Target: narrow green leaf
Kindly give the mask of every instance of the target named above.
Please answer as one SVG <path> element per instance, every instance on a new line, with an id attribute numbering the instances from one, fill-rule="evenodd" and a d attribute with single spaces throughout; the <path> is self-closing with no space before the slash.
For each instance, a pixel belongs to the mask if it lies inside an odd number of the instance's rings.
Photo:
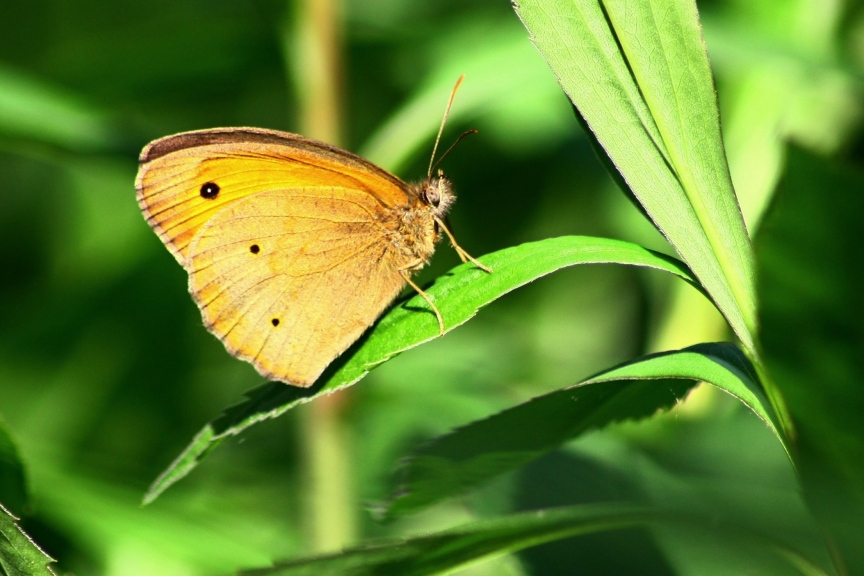
<path id="1" fill-rule="evenodd" d="M 402 541 L 368 545 L 328 556 L 279 563 L 272 567 L 242 572 L 243 576 L 322 576 L 326 575 L 355 576 L 418 576 L 430 574 L 448 573 L 461 566 L 558 539 L 627 527 L 665 519 L 668 515 L 649 510 L 641 506 L 621 504 L 584 506 L 519 514 L 503 518 L 478 522 L 454 529 Z"/>
<path id="2" fill-rule="evenodd" d="M 682 350 L 651 355 L 631 361 L 592 377 L 577 384 L 534 399 L 486 419 L 474 422 L 434 440 L 408 459 L 402 471 L 403 478 L 399 491 L 385 513 L 389 516 L 401 515 L 465 492 L 502 473 L 514 469 L 580 435 L 618 421 L 646 417 L 673 406 L 699 381 L 706 381 L 735 396 L 757 414 L 777 434 L 773 416 L 754 378 L 752 366 L 738 348 L 728 343 L 696 345 Z"/>
<path id="3" fill-rule="evenodd" d="M 332 364 L 315 385 L 308 389 L 295 388 L 279 383 L 271 383 L 251 391 L 246 400 L 207 425 L 180 456 L 152 485 L 145 497 L 145 503 L 150 502 L 169 486 L 190 472 L 206 454 L 225 439 L 261 421 L 279 416 L 299 403 L 308 401 L 319 394 L 333 391 L 354 384 L 376 366 L 407 350 L 439 336 L 438 324 L 426 301 L 417 294 L 392 309 L 362 338 L 340 358 Z M 559 269 L 580 264 L 614 263 L 648 267 L 672 273 L 698 287 L 686 266 L 675 259 L 626 242 L 599 238 L 569 236 L 525 244 L 509 248 L 485 256 L 480 260 L 494 271 L 488 274 L 470 264 L 463 264 L 437 279 L 426 291 L 435 302 L 443 317 L 448 331 L 468 321 L 479 309 L 515 289 Z"/>
<path id="4" fill-rule="evenodd" d="M 17 525 L 16 519 L 0 504 L 0 568 L 6 576 L 54 576 L 54 572 L 47 566 L 55 561 L 44 553 Z"/>
<path id="5" fill-rule="evenodd" d="M 661 133 L 676 172 L 717 258 L 751 332 L 755 332 L 755 266 L 752 248 L 734 191 L 722 141 L 716 95 L 695 2 L 659 0 L 636 2 L 629 0 L 609 0 L 605 5 L 631 68 Z"/>
<path id="6" fill-rule="evenodd" d="M 563 538 L 649 524 L 672 523 L 710 532 L 730 542 L 730 548 L 745 541 L 763 546 L 766 552 L 777 554 L 800 572 L 809 576 L 825 576 L 825 572 L 809 558 L 766 535 L 751 532 L 736 526 L 724 525 L 716 520 L 661 511 L 636 505 L 615 503 L 577 506 L 525 513 L 479 522 L 429 535 L 415 537 L 404 541 L 372 544 L 331 555 L 279 563 L 271 567 L 242 572 L 243 576 L 419 576 L 434 574 L 448 574 L 461 567 L 484 560 Z"/>
<path id="7" fill-rule="evenodd" d="M 515 9 L 563 87 L 646 212 L 695 273 L 748 351 L 753 352 L 756 315 L 752 250 L 731 182 L 720 135 L 716 98 L 695 7 L 691 0 L 666 1 L 654 0 L 520 0 Z"/>

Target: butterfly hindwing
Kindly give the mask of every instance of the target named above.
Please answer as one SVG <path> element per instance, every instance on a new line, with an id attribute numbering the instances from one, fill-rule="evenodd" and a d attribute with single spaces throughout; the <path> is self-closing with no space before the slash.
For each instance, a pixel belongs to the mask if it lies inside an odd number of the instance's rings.
<path id="1" fill-rule="evenodd" d="M 376 214 L 377 199 L 355 188 L 293 187 L 259 192 L 234 202 L 209 218 L 194 237 L 186 251 L 191 293 L 200 307 L 205 324 L 237 356 L 252 362 L 264 376 L 302 386 L 312 385 L 326 365 L 353 343 L 400 291 L 405 282 L 398 270 L 401 265 Z"/>

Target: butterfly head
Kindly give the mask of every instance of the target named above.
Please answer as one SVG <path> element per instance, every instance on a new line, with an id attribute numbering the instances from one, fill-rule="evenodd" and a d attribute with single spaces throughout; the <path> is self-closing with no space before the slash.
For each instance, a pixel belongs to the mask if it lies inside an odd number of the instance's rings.
<path id="1" fill-rule="evenodd" d="M 429 206 L 437 219 L 443 219 L 446 215 L 455 200 L 451 181 L 444 175 L 443 171 L 439 170 L 437 176 L 427 178 L 421 185 L 419 192 L 420 197 L 423 202 Z"/>

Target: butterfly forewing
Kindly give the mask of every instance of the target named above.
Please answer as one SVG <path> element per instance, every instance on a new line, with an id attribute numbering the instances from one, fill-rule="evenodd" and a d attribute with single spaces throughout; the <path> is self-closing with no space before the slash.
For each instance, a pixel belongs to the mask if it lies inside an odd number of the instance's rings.
<path id="1" fill-rule="evenodd" d="M 186 267 L 188 246 L 202 226 L 228 205 L 250 195 L 264 191 L 309 186 L 342 187 L 364 192 L 379 204 L 378 210 L 409 205 L 407 186 L 394 176 L 359 157 L 329 145 L 291 134 L 267 130 L 250 129 L 213 129 L 174 135 L 153 142 L 142 151 L 140 168 L 136 185 L 139 205 L 147 220 L 180 263 Z"/>

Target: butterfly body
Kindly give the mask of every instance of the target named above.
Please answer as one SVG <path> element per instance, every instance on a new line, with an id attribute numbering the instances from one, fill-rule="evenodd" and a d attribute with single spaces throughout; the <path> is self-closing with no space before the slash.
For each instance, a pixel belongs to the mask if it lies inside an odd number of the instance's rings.
<path id="1" fill-rule="evenodd" d="M 224 128 L 183 133 L 153 141 L 142 151 L 136 187 L 139 205 L 150 225 L 189 275 L 189 290 L 201 310 L 205 326 L 222 340 L 229 352 L 252 363 L 263 376 L 298 386 L 310 386 L 327 366 L 367 329 L 410 280 L 409 274 L 429 262 L 439 237 L 439 227 L 454 199 L 449 181 L 440 173 L 412 186 L 356 155 L 324 143 L 287 133 L 253 128 Z"/>

